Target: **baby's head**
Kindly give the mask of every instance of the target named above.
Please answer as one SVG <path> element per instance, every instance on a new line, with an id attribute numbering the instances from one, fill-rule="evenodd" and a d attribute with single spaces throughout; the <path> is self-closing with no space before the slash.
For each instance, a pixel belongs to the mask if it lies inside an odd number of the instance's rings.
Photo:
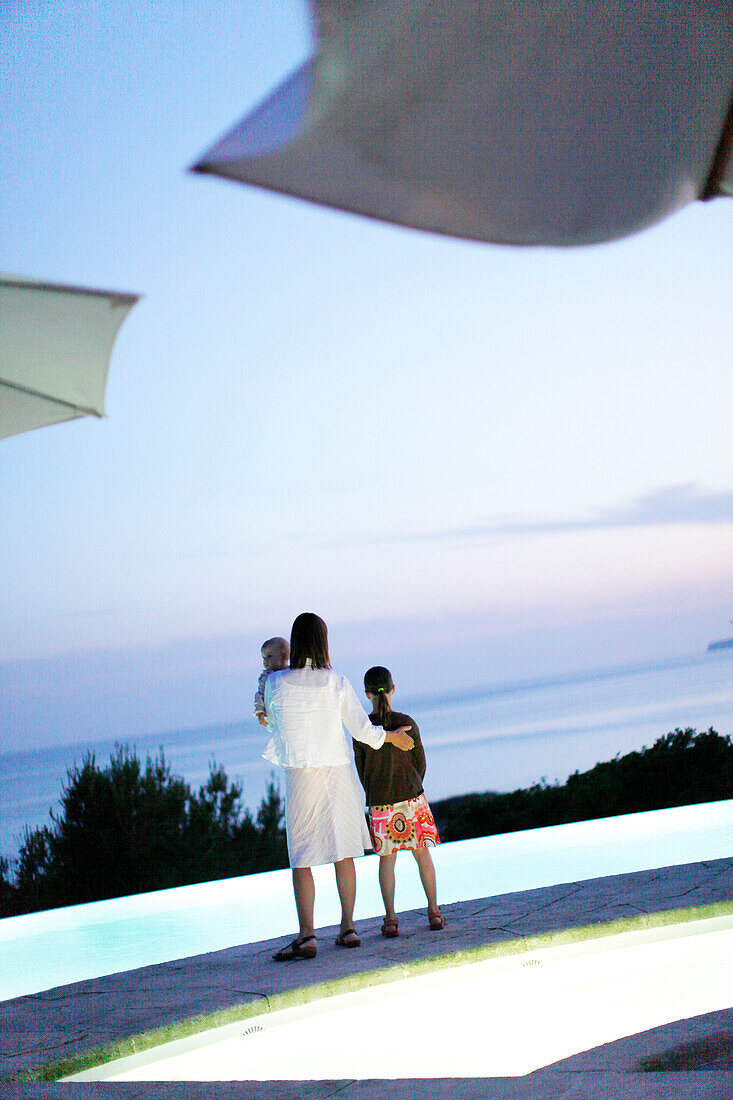
<path id="1" fill-rule="evenodd" d="M 264 642 L 261 648 L 261 652 L 264 668 L 268 671 L 278 671 L 287 668 L 289 663 L 290 649 L 288 641 L 282 637 L 274 637 Z"/>

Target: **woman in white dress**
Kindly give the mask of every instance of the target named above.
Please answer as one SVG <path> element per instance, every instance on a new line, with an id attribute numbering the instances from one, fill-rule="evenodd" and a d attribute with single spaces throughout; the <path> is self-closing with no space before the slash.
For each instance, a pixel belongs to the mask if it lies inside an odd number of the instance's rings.
<path id="1" fill-rule="evenodd" d="M 317 949 L 314 921 L 315 888 L 311 867 L 333 862 L 342 913 L 336 945 L 349 948 L 361 945 L 353 924 L 356 883 L 354 857 L 362 855 L 371 844 L 365 821 L 362 794 L 352 766 L 352 755 L 343 730 L 377 750 L 386 741 L 407 752 L 414 746 L 407 726 L 388 733 L 372 724 L 348 680 L 331 670 L 326 623 L 315 614 L 303 613 L 294 620 L 291 636 L 290 668 L 269 674 L 265 689 L 265 708 L 272 737 L 264 756 L 282 767 L 285 779 L 285 807 L 288 848 L 299 927 L 298 937 L 274 955 L 276 961 L 315 957 Z"/>

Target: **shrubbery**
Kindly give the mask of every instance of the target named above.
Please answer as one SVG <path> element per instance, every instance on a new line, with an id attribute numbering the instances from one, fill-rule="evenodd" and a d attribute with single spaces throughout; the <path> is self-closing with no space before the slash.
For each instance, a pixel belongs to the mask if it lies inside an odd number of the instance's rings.
<path id="1" fill-rule="evenodd" d="M 241 804 L 241 787 L 230 783 L 223 769 L 212 764 L 208 781 L 195 794 L 183 780 L 172 775 L 163 754 L 143 764 L 126 746 L 119 746 L 106 768 L 99 767 L 92 754 L 68 773 L 59 814 L 51 814 L 51 825 L 27 831 L 19 855 L 12 862 L 0 856 L 0 916 L 4 916 L 285 867 L 288 863 L 282 799 L 272 782 L 255 818 Z M 689 728 L 667 734 L 650 747 L 597 765 L 587 772 L 572 774 L 565 784 L 542 784 L 508 793 L 471 794 L 431 803 L 443 841 L 447 841 L 733 797 L 733 741 L 712 729 L 701 733 Z"/>
<path id="2" fill-rule="evenodd" d="M 81 765 L 69 770 L 58 813 L 51 813 L 51 825 L 27 831 L 17 859 L 0 859 L 0 917 L 8 915 L 263 871 L 287 866 L 287 848 L 283 823 L 283 805 L 278 791 L 272 782 L 255 818 L 241 804 L 241 786 L 230 783 L 223 769 L 212 764 L 206 784 L 195 794 L 180 777 L 173 776 L 163 754 L 143 764 L 126 746 L 118 746 L 107 767 L 99 767 L 93 754 L 86 755 Z"/>
<path id="3" fill-rule="evenodd" d="M 676 730 L 658 739 L 652 747 L 601 763 L 584 773 L 575 772 L 564 784 L 539 784 L 509 793 L 472 794 L 452 798 L 431 804 L 442 839 L 448 841 L 643 811 L 729 798 L 733 797 L 733 741 L 711 729 L 701 732 L 689 728 Z"/>

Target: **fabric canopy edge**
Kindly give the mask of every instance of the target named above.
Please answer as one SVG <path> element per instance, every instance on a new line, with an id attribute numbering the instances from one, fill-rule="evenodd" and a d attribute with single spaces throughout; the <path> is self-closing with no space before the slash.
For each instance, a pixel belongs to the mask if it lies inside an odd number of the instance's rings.
<path id="1" fill-rule="evenodd" d="M 14 289 L 45 290 L 53 292 L 77 294 L 91 297 L 108 299 L 113 307 L 127 305 L 132 306 L 145 297 L 140 294 L 124 291 L 96 289 L 69 284 L 63 284 L 34 278 L 26 276 L 18 276 L 5 272 L 0 272 L 0 286 L 6 286 Z"/>

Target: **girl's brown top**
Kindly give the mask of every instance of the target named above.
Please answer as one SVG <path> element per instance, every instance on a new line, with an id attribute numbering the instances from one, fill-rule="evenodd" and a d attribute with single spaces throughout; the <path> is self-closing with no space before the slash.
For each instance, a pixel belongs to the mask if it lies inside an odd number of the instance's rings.
<path id="1" fill-rule="evenodd" d="M 413 750 L 403 751 L 386 742 L 380 749 L 374 749 L 364 743 L 353 741 L 355 761 L 358 773 L 366 794 L 367 806 L 389 805 L 416 797 L 423 791 L 423 781 L 426 769 L 426 761 L 417 724 L 408 714 L 392 711 L 386 727 L 387 732 L 406 726 L 410 726 L 409 734 L 415 741 Z M 378 725 L 377 717 L 374 713 L 368 716 L 374 725 Z"/>

